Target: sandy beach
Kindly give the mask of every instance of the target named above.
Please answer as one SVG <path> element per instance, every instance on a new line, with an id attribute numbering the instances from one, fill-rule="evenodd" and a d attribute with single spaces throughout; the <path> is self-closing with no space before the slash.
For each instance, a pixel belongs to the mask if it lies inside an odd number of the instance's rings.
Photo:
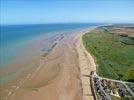
<path id="1" fill-rule="evenodd" d="M 82 32 L 84 33 L 78 35 L 76 38 L 76 46 L 77 52 L 79 56 L 78 58 L 79 60 L 79 64 L 80 70 L 81 80 L 82 84 L 83 92 L 82 100 L 94 100 L 93 95 L 91 89 L 90 77 L 86 77 L 89 76 L 90 76 L 91 72 L 91 71 L 95 71 L 96 69 L 96 65 L 93 58 L 87 51 L 84 46 L 82 41 L 82 37 L 86 32 Z M 91 27 L 91 29 L 87 31 L 88 32 L 89 32 L 93 29 Z"/>
<path id="2" fill-rule="evenodd" d="M 82 40 L 82 35 L 87 32 L 82 32 L 84 33 L 78 33 L 77 36 L 72 36 L 66 37 L 60 41 L 46 57 L 42 57 L 39 64 L 38 64 L 36 68 L 26 75 L 25 78 L 20 80 L 17 85 L 13 85 L 11 90 L 5 90 L 6 94 L 4 98 L 1 99 L 5 100 L 31 100 L 29 99 L 36 100 L 93 100 L 92 92 L 91 91 L 90 82 L 88 77 L 85 77 L 85 75 L 90 75 L 90 71 L 95 70 L 95 64 L 93 59 L 91 55 L 89 55 L 83 45 Z M 87 31 L 91 31 L 91 28 L 90 30 Z"/>

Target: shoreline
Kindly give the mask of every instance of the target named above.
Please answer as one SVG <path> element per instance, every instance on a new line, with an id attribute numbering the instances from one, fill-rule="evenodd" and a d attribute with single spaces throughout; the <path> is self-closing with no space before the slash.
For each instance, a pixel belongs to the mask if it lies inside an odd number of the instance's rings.
<path id="1" fill-rule="evenodd" d="M 62 100 L 62 98 L 68 98 L 70 100 L 74 98 L 78 98 L 75 100 L 81 100 L 81 86 L 79 86 L 81 81 L 80 82 L 79 75 L 79 70 L 77 66 L 78 66 L 77 56 L 74 45 L 74 41 L 72 40 L 73 36 L 73 34 L 70 34 L 70 37 L 69 35 L 63 39 L 61 38 L 59 42 L 56 42 L 56 44 L 52 45 L 52 50 L 47 56 L 43 57 L 43 56 L 41 57 L 42 63 L 39 64 L 38 67 L 33 69 L 32 72 L 31 74 L 31 72 L 26 75 L 24 79 L 20 79 L 17 86 L 13 85 L 7 90 L 6 88 L 5 92 L 6 96 L 3 97 L 3 100 L 18 100 L 18 97 L 20 100 L 24 100 L 20 98 L 22 94 L 25 95 L 23 98 L 30 98 L 28 97 L 35 99 L 36 97 L 34 98 L 30 96 L 31 93 L 34 94 L 34 91 L 44 91 L 42 92 L 38 92 L 38 95 L 42 95 L 45 93 L 46 95 L 50 95 L 52 94 L 48 94 L 47 91 L 53 91 L 54 93 L 53 95 L 56 93 L 59 96 L 50 97 L 52 96 L 47 96 L 44 98 L 61 98 L 61 99 Z M 69 90 L 64 89 L 64 92 L 63 89 L 63 87 L 67 87 L 72 91 L 73 95 L 67 96 L 67 91 Z M 47 87 L 51 88 L 54 87 L 53 88 L 57 88 L 57 86 L 57 84 L 59 88 L 57 92 L 53 90 L 55 89 L 50 89 L 48 90 Z M 60 94 L 61 91 L 63 91 L 63 95 Z M 56 86 L 53 86 L 53 83 L 56 85 Z M 63 83 L 66 81 L 66 84 Z M 41 97 L 36 96 L 39 98 Z M 61 75 L 64 74 L 66 75 Z M 78 31 L 77 33 L 79 33 Z M 58 92 L 59 90 L 59 94 Z"/>
<path id="2" fill-rule="evenodd" d="M 77 54 L 79 58 L 75 58 L 75 60 L 80 60 L 77 63 L 79 67 L 77 70 L 81 71 L 76 73 L 79 74 L 80 74 L 78 80 L 80 81 L 77 83 L 81 84 L 78 89 L 81 88 L 80 91 L 82 92 L 83 90 L 83 93 L 79 94 L 82 96 L 80 98 L 86 99 L 88 100 L 90 98 L 92 100 L 93 100 L 93 98 L 90 85 L 86 85 L 85 87 L 85 84 L 90 84 L 89 78 L 84 78 L 86 77 L 82 75 L 89 75 L 92 70 L 96 70 L 95 64 L 93 59 L 91 55 L 87 52 L 83 44 L 82 40 L 82 36 L 86 33 L 92 30 L 97 27 L 90 27 L 88 30 L 76 33 L 74 37 L 70 36 L 71 37 L 70 39 L 74 39 L 69 42 L 69 40 L 67 37 L 59 42 L 57 43 L 56 41 L 52 46 L 53 48 L 49 51 L 51 52 L 44 56 L 42 55 L 40 63 L 37 68 L 34 68 L 32 73 L 28 73 L 23 80 L 20 81 L 18 86 L 12 86 L 15 88 L 13 92 L 12 88 L 9 92 L 8 90 L 7 96 L 8 98 L 6 100 L 10 97 L 11 98 L 13 99 L 9 99 L 10 100 L 16 100 L 18 99 L 14 99 L 16 96 L 17 91 L 23 90 L 21 89 L 24 87 L 29 87 L 29 88 L 32 86 L 28 85 L 26 85 L 32 83 L 27 81 L 30 80 L 34 80 L 31 78 L 35 78 L 34 81 L 40 72 L 41 73 L 41 71 L 45 71 L 41 68 L 48 62 L 50 62 L 52 62 L 47 64 L 49 64 L 54 63 L 51 60 L 49 61 L 47 57 L 47 55 L 49 56 L 54 56 L 53 52 L 57 53 L 57 51 L 55 52 L 56 49 L 59 49 L 58 51 L 60 50 L 61 53 L 61 50 L 64 54 L 64 51 L 60 49 L 65 49 L 67 45 L 68 50 L 69 48 L 69 53 L 71 49 L 74 48 L 73 52 L 77 53 Z M 83 51 L 83 53 L 82 56 L 86 57 L 84 58 L 90 60 L 86 62 L 86 64 L 89 64 L 89 61 L 90 61 L 90 67 L 89 65 L 82 65 L 83 62 L 83 64 L 85 63 L 83 59 L 81 56 L 80 58 L 80 56 Z M 61 72 L 61 68 L 59 69 L 59 68 L 55 70 L 59 70 L 58 73 L 57 74 L 55 73 L 56 76 L 53 81 L 55 81 Z M 66 67 L 69 66 L 76 66 L 76 65 L 72 63 L 73 64 L 61 65 L 62 66 Z M 35 91 L 39 89 L 35 87 L 38 85 L 33 85 L 35 88 L 32 89 Z M 67 61 L 68 63 L 73 62 L 67 58 L 68 60 Z M 79 50 L 82 50 L 82 52 L 80 52 L 79 54 Z M 87 66 L 87 69 L 86 67 L 82 68 L 84 67 L 82 66 Z M 61 95 L 62 94 L 59 94 L 59 98 Z M 87 95 L 91 95 L 92 96 L 87 96 Z M 57 60 L 57 56 L 56 58 L 55 60 Z M 61 59 L 60 62 L 58 63 L 61 63 Z M 41 76 L 39 77 L 42 77 L 42 73 Z M 80 47 L 77 46 L 80 45 Z M 58 61 L 54 62 L 56 63 Z M 70 53 L 69 55 L 71 56 Z M 45 60 L 47 61 L 46 63 Z M 86 68 L 86 71 L 83 70 L 85 70 Z M 61 85 L 60 87 L 62 88 Z M 56 43 L 56 45 L 54 44 Z M 18 96 L 16 97 L 18 98 Z M 65 69 L 66 71 L 66 68 Z M 26 84 L 25 83 L 26 81 Z M 24 93 L 25 95 L 25 92 Z"/>
<path id="3" fill-rule="evenodd" d="M 78 50 L 82 50 L 83 54 L 81 55 L 84 56 L 86 60 L 87 59 L 91 58 L 91 55 L 88 54 L 82 42 L 82 34 L 86 34 L 85 33 L 90 31 L 96 27 L 91 27 L 81 32 L 78 32 L 68 37 L 66 37 L 56 44 L 52 50 L 47 56 L 43 57 L 42 55 L 41 60 L 41 61 L 37 68 L 34 68 L 34 70 L 32 73 L 28 73 L 25 77 L 26 78 L 18 83 L 22 85 L 18 86 L 13 86 L 14 89 L 15 87 L 15 91 L 11 90 L 10 88 L 7 94 L 8 98 L 4 100 L 19 100 L 17 99 L 23 100 L 27 98 L 31 98 L 36 100 L 37 98 L 41 100 L 40 96 L 43 96 L 43 98 L 50 99 L 63 100 L 63 98 L 67 98 L 67 100 L 74 100 L 73 98 L 77 98 L 76 100 L 87 99 L 91 98 L 89 99 L 93 100 L 93 96 L 91 90 L 90 83 L 89 78 L 88 78 L 82 75 L 89 75 L 90 73 L 94 68 L 95 67 L 91 67 L 93 64 L 91 59 L 90 65 L 91 64 L 92 65 L 83 68 L 86 65 L 82 65 L 81 63 L 85 63 L 82 57 L 80 59 L 78 58 L 81 54 L 78 53 Z M 66 91 L 72 91 L 72 94 L 66 95 L 69 93 Z M 78 45 L 80 45 L 83 47 L 78 47 Z M 89 64 L 88 60 L 86 64 Z M 64 88 L 68 86 L 68 89 Z M 49 96 L 51 95 L 55 96 L 53 97 Z M 46 94 L 45 97 L 42 95 Z M 53 94 L 49 94 L 49 92 L 51 93 Z M 83 70 L 87 69 L 86 70 L 86 71 Z M 62 92 L 63 94 L 60 93 Z"/>

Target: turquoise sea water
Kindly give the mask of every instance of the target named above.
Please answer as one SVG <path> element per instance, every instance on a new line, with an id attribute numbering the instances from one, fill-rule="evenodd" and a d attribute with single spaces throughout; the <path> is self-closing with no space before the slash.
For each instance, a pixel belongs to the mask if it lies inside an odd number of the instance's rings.
<path id="1" fill-rule="evenodd" d="M 37 25 L 14 25 L 4 26 L 0 26 L 1 30 L 0 35 L 0 68 L 6 68 L 8 64 L 8 68 L 9 67 L 10 67 L 9 65 L 13 63 L 11 62 L 16 62 L 14 61 L 19 59 L 18 58 L 23 58 L 25 55 L 22 57 L 23 52 L 25 52 L 30 51 L 31 55 L 36 53 L 36 51 L 31 49 L 30 47 L 27 51 L 27 45 L 30 43 L 34 42 L 39 39 L 42 38 L 44 38 L 48 41 L 44 41 L 49 45 L 45 45 L 45 49 L 47 49 L 53 40 L 56 35 L 61 34 L 71 34 L 71 33 L 85 28 L 85 29 L 99 24 L 39 24 Z M 15 73 L 9 76 L 5 76 L 9 78 L 6 79 L 5 77 L 2 79 L 2 83 L 7 82 L 8 82 L 7 80 L 10 80 L 14 78 L 20 74 L 20 71 L 17 71 L 15 75 Z M 28 57 L 30 58 L 30 53 L 28 56 L 26 55 Z M 21 67 L 20 69 L 23 71 Z M 28 53 L 24 53 L 26 54 Z"/>

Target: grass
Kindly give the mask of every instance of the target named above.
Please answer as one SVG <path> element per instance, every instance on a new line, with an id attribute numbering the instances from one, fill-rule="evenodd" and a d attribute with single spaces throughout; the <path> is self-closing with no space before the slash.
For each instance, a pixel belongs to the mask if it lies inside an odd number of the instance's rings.
<path id="1" fill-rule="evenodd" d="M 96 32 L 95 30 L 89 33 L 85 34 L 82 38 L 83 38 L 83 42 L 86 48 L 95 58 L 98 65 L 97 69 L 97 73 L 101 76 L 114 79 L 119 79 L 129 81 L 134 81 L 134 45 L 129 45 L 122 43 L 121 39 L 125 37 L 122 37 L 114 34 L 110 34 L 109 32 L 99 28 Z"/>

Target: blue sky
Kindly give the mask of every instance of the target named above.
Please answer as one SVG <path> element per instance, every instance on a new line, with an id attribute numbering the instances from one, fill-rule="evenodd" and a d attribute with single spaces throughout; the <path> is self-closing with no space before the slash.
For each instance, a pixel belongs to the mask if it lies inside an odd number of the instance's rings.
<path id="1" fill-rule="evenodd" d="M 1 0 L 0 19 L 0 24 L 23 24 L 50 23 L 67 23 L 78 22 L 76 23 L 83 22 L 87 22 L 85 23 L 92 22 L 114 22 L 119 23 L 117 22 L 126 23 L 134 23 L 134 0 Z"/>

